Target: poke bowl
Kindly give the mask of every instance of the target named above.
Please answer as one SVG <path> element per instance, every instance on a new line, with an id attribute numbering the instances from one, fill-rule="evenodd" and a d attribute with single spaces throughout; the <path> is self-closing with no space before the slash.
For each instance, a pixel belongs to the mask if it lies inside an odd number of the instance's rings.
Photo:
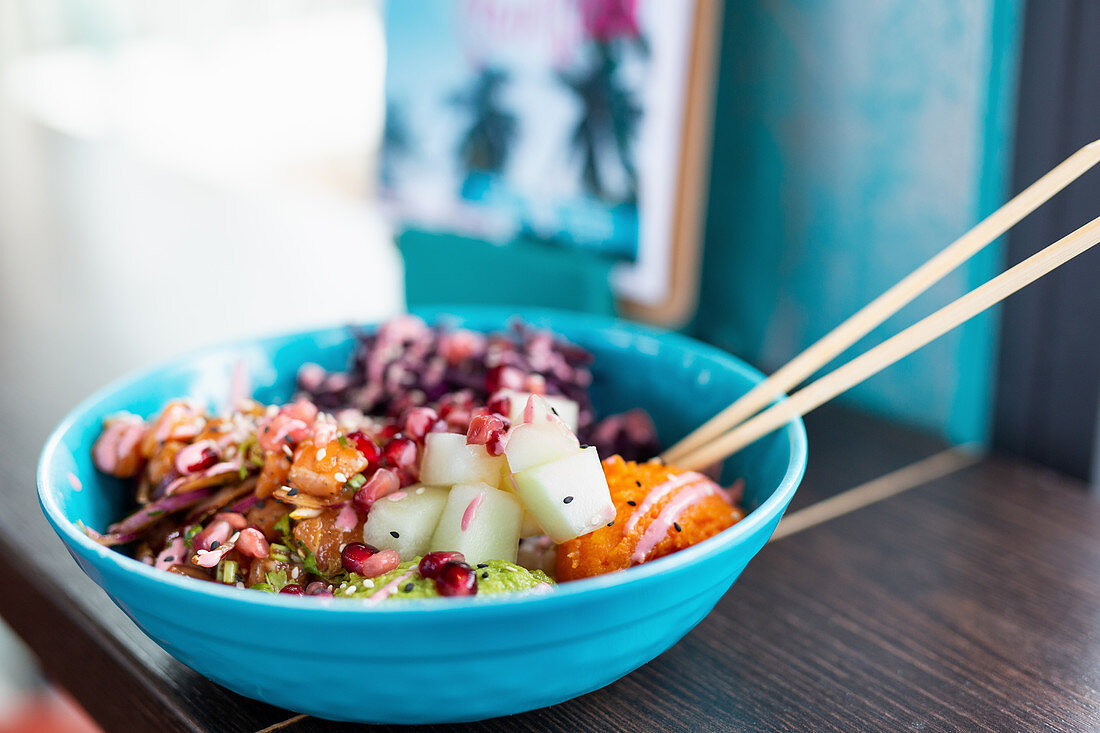
<path id="1" fill-rule="evenodd" d="M 798 419 L 725 461 L 721 483 L 743 482 L 744 518 L 710 538 L 636 567 L 563 583 L 544 593 L 419 599 L 369 605 L 335 598 L 307 598 L 252 592 L 165 572 L 99 543 L 85 528 L 106 526 L 127 512 L 132 499 L 121 481 L 96 470 L 91 453 L 106 415 L 123 411 L 149 415 L 180 394 L 212 403 L 225 398 L 235 372 L 247 371 L 257 400 L 290 400 L 301 364 L 313 363 L 331 371 L 345 367 L 356 341 L 346 326 L 236 342 L 203 350 L 120 380 L 87 399 L 65 418 L 48 440 L 38 466 L 38 492 L 44 514 L 78 564 L 147 635 L 179 661 L 213 681 L 244 696 L 302 713 L 338 721 L 415 724 L 474 721 L 557 704 L 608 685 L 669 649 L 706 616 L 772 534 L 803 476 L 807 451 L 804 426 Z M 763 375 L 723 351 L 679 335 L 611 319 L 545 310 L 523 309 L 522 319 L 592 353 L 591 400 L 597 414 L 644 408 L 652 418 L 661 445 L 669 445 L 749 390 Z M 459 307 L 417 310 L 428 323 L 444 320 L 477 333 L 504 329 L 517 313 L 509 308 Z"/>

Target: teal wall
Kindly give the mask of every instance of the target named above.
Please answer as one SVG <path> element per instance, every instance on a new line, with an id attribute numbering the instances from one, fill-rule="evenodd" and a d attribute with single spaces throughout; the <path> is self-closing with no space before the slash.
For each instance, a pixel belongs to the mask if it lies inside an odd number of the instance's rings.
<path id="1" fill-rule="evenodd" d="M 690 330 L 769 370 L 779 366 L 976 223 L 1006 198 L 1022 0 L 729 0 L 726 7 L 700 310 Z M 958 442 L 986 440 L 991 409 L 997 326 L 995 313 L 969 323 L 854 389 L 844 398 L 855 405 L 937 431 Z M 1001 267 L 1000 247 L 994 246 L 946 279 L 855 348 L 861 351 L 984 281 Z"/>

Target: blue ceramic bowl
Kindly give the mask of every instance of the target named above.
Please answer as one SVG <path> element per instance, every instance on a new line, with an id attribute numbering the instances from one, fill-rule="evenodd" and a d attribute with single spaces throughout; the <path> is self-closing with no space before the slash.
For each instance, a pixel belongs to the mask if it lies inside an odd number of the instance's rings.
<path id="1" fill-rule="evenodd" d="M 763 439 L 729 461 L 724 479 L 744 478 L 748 517 L 722 534 L 678 553 L 620 573 L 564 584 L 543 596 L 405 601 L 368 609 L 356 602 L 248 592 L 161 572 L 89 540 L 76 522 L 101 530 L 126 513 L 130 500 L 123 483 L 95 472 L 89 454 L 104 416 L 123 409 L 147 416 L 171 398 L 188 395 L 220 405 L 227 395 L 230 371 L 242 357 L 249 366 L 258 400 L 280 400 L 290 397 L 297 367 L 308 360 L 334 370 L 345 366 L 353 342 L 345 327 L 242 342 L 202 351 L 119 381 L 86 400 L 51 434 L 37 471 L 40 501 L 47 518 L 81 567 L 150 637 L 180 661 L 210 679 L 247 697 L 327 719 L 383 723 L 423 723 L 473 721 L 552 705 L 605 686 L 664 652 L 701 621 L 770 537 L 801 480 L 806 460 L 806 439 L 801 421 Z M 680 336 L 605 319 L 547 311 L 524 310 L 523 319 L 561 334 L 595 353 L 593 397 L 600 414 L 641 406 L 653 416 L 666 445 L 749 389 L 762 376 L 722 351 Z M 429 321 L 444 317 L 476 330 L 501 329 L 515 312 L 506 308 L 465 308 L 421 312 Z M 422 690 L 431 690 L 431 704 L 425 704 Z"/>

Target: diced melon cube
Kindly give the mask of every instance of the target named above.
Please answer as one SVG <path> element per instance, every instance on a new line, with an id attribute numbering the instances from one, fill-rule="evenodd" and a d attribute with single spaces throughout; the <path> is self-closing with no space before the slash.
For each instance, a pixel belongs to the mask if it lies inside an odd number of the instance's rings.
<path id="1" fill-rule="evenodd" d="M 546 534 L 533 515 L 525 509 L 523 515 L 520 531 L 520 537 L 525 538 L 537 536 Z"/>
<path id="2" fill-rule="evenodd" d="M 511 431 L 504 453 L 511 471 L 518 472 L 574 454 L 580 449 L 577 437 L 562 423 L 555 420 L 516 425 Z"/>
<path id="3" fill-rule="evenodd" d="M 514 494 L 496 489 L 484 483 L 454 486 L 451 490 L 430 544 L 431 551 L 457 551 L 463 554 L 467 562 L 472 565 L 492 559 L 515 562 L 519 542 L 523 511 L 522 506 Z"/>
<path id="4" fill-rule="evenodd" d="M 372 505 L 363 529 L 363 541 L 380 549 L 392 549 L 397 551 L 403 560 L 410 560 L 428 551 L 433 534 L 445 507 L 449 493 L 448 489 L 414 485 L 379 499 Z"/>
<path id="5" fill-rule="evenodd" d="M 568 427 L 575 432 L 579 423 L 579 407 L 576 402 L 565 397 L 556 395 L 540 395 Z M 508 389 L 500 390 L 509 397 L 509 419 L 512 425 L 517 425 L 524 422 L 524 412 L 528 401 L 532 393 Z"/>
<path id="6" fill-rule="evenodd" d="M 587 533 L 613 520 L 615 512 L 602 466 L 595 447 L 588 447 L 566 457 L 513 474 L 518 494 L 524 505 L 556 544 Z"/>
<path id="7" fill-rule="evenodd" d="M 452 433 L 429 433 L 425 440 L 424 453 L 420 469 L 420 479 L 423 483 L 434 486 L 448 486 L 483 482 L 495 487 L 499 487 L 506 464 L 504 456 L 491 456 L 484 445 L 467 445 L 465 435 Z"/>

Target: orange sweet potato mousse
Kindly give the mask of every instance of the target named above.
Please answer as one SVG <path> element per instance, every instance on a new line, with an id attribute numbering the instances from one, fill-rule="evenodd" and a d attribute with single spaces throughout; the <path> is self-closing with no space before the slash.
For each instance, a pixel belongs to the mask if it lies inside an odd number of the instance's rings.
<path id="1" fill-rule="evenodd" d="M 744 517 L 744 512 L 732 503 L 723 490 L 704 476 L 659 463 L 628 462 L 616 455 L 603 462 L 612 500 L 616 508 L 616 519 L 609 525 L 559 545 L 557 552 L 556 573 L 559 582 L 589 577 L 623 569 L 667 555 L 708 538 L 731 526 Z"/>

